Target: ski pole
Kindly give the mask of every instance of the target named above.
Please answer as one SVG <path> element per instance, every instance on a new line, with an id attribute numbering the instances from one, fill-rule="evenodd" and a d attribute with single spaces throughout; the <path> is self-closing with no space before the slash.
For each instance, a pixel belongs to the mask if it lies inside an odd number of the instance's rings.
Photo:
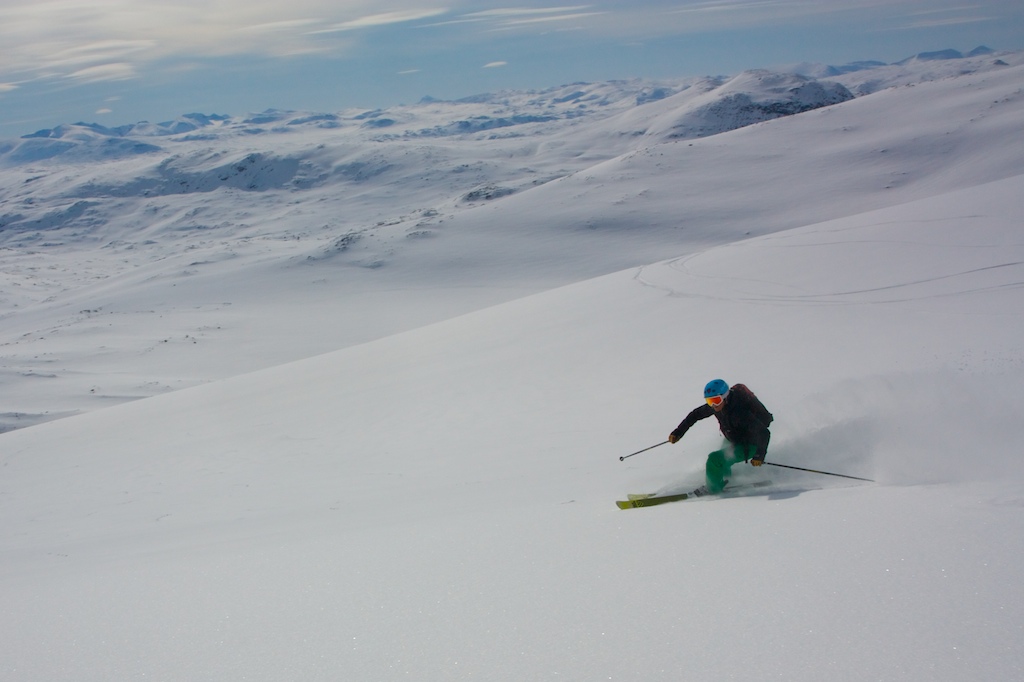
<path id="1" fill-rule="evenodd" d="M 625 459 L 647 451 L 668 443 L 671 442 L 667 440 L 660 443 L 627 455 L 619 457 L 620 461 L 624 461 Z"/>
<path id="2" fill-rule="evenodd" d="M 829 472 L 781 464 L 765 461 L 763 463 L 768 465 L 813 473 L 833 476 L 871 482 L 876 482 L 872 479 L 864 478 L 842 474 Z"/>

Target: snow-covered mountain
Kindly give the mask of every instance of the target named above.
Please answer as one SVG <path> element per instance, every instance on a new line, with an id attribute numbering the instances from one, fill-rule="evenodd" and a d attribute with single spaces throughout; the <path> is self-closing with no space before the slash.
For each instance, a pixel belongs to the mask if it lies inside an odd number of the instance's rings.
<path id="1" fill-rule="evenodd" d="M 1024 54 L 1012 52 L 848 70 L 825 80 L 762 72 L 674 82 L 611 82 L 334 114 L 274 111 L 247 117 L 201 115 L 113 129 L 79 123 L 4 143 L 0 172 L 0 308 L 3 434 L 0 438 L 0 672 L 8 680 L 656 679 L 1015 679 L 1022 668 L 1022 480 L 1015 462 L 1024 404 L 1022 203 L 1024 167 Z M 620 512 L 612 502 L 628 493 L 687 490 L 702 481 L 704 456 L 722 442 L 711 422 L 700 422 L 682 441 L 621 462 L 619 456 L 662 441 L 716 376 L 751 386 L 775 415 L 768 467 L 737 466 L 732 483 L 771 481 L 739 497 Z M 775 463 L 873 478 L 873 485 L 784 468 Z"/>
<path id="2" fill-rule="evenodd" d="M 757 123 L 816 109 L 853 99 L 853 95 L 841 84 L 816 81 L 799 75 L 775 73 L 763 70 L 746 72 L 723 83 L 710 82 L 705 86 L 707 91 L 695 97 L 688 92 L 677 95 L 665 104 L 672 106 L 672 111 L 651 124 L 646 133 L 659 140 L 699 138 L 726 132 Z"/>

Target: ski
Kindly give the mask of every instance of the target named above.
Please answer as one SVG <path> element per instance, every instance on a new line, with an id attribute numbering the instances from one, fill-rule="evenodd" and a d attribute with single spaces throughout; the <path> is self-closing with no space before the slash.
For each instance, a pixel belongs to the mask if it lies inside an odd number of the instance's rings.
<path id="1" fill-rule="evenodd" d="M 618 508 L 623 509 L 636 508 L 654 506 L 666 503 L 707 496 L 724 497 L 729 497 L 732 493 L 742 491 L 746 489 L 762 487 L 769 485 L 771 481 L 760 481 L 752 483 L 733 486 L 717 494 L 707 493 L 704 485 L 690 492 L 666 495 L 650 494 L 630 494 L 626 500 L 615 501 Z"/>
<path id="2" fill-rule="evenodd" d="M 621 509 L 635 508 L 653 506 L 671 502 L 685 500 L 695 496 L 699 496 L 696 490 L 686 493 L 659 496 L 653 495 L 648 496 L 640 495 L 636 495 L 630 496 L 630 499 L 616 501 L 616 505 Z"/>

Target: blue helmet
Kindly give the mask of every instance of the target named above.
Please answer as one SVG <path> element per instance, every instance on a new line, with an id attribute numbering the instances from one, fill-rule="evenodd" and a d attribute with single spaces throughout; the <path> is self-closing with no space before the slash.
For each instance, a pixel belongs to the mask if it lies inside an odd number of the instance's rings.
<path id="1" fill-rule="evenodd" d="M 704 391 L 704 397 L 709 398 L 717 396 L 723 396 L 727 394 L 730 388 L 728 384 L 723 379 L 714 379 L 706 384 Z"/>

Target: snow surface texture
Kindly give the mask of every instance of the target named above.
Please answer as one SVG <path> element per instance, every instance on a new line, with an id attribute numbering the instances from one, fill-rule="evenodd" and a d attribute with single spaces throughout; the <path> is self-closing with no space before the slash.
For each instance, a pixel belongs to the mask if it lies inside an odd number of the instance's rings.
<path id="1" fill-rule="evenodd" d="M 927 79 L 807 112 L 705 137 L 679 138 L 678 127 L 713 87 L 697 82 L 660 91 L 623 84 L 578 85 L 547 101 L 610 91 L 613 113 L 510 124 L 518 137 L 492 139 L 495 128 L 451 135 L 451 107 L 493 107 L 495 101 L 425 104 L 359 119 L 375 134 L 432 111 L 431 135 L 346 138 L 346 119 L 309 116 L 290 133 L 249 128 L 294 120 L 276 112 L 266 124 L 203 119 L 193 131 L 147 137 L 160 150 L 68 164 L 57 155 L 10 159 L 29 139 L 10 144 L 2 174 L 5 410 L 28 414 L 82 413 L 2 435 L 0 454 L 0 678 L 15 680 L 655 679 L 920 680 L 1020 679 L 1024 674 L 1024 497 L 1019 461 L 1024 403 L 1024 200 L 1024 67 L 1018 54 L 956 60 L 966 74 L 934 79 L 933 61 L 901 65 L 897 81 L 927 66 Z M 772 480 L 747 496 L 620 512 L 612 502 L 629 492 L 682 491 L 701 483 L 704 455 L 722 442 L 711 421 L 699 424 L 679 443 L 620 462 L 618 456 L 665 439 L 714 375 L 748 384 L 776 415 L 769 461 L 872 477 L 874 485 L 770 467 L 737 467 L 734 481 Z M 31 140 L 65 140 L 66 129 Z"/>

